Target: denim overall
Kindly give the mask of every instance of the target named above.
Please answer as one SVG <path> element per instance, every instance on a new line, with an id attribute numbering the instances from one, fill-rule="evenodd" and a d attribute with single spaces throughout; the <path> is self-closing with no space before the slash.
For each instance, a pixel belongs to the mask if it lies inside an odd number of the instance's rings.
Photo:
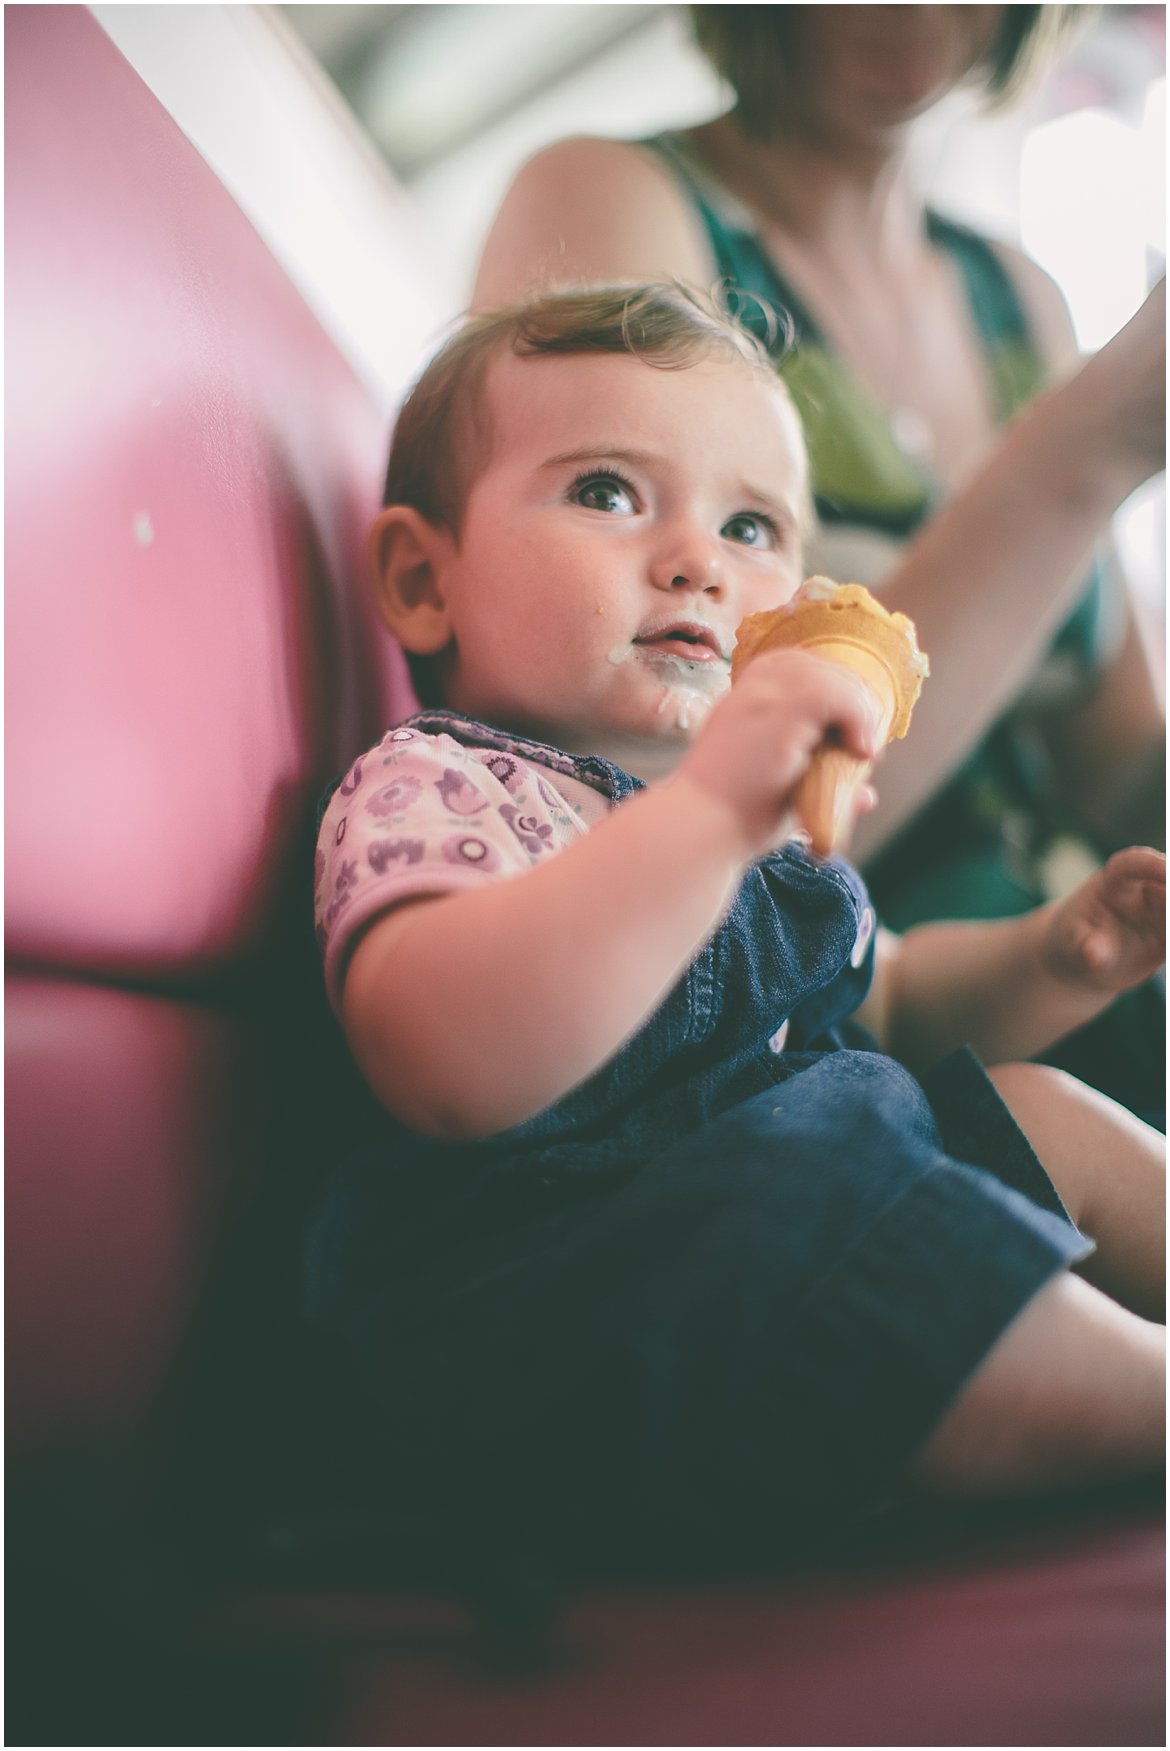
<path id="1" fill-rule="evenodd" d="M 850 1020 L 873 976 L 873 915 L 857 872 L 790 844 L 750 868 L 727 917 L 656 1012 L 610 1062 L 562 1100 L 518 1127 L 475 1144 L 438 1144 L 385 1119 L 385 1135 L 337 1172 L 316 1214 L 307 1255 L 304 1313 L 343 1349 L 353 1385 L 345 1416 L 356 1463 L 395 1492 L 496 1517 L 532 1512 L 588 1545 L 740 1551 L 787 1548 L 797 1535 L 864 1510 L 889 1489 L 998 1334 L 1051 1274 L 1091 1251 L 975 1058 L 958 1052 L 920 1083 Z M 568 755 L 444 712 L 415 716 L 409 726 L 504 750 L 592 785 L 619 805 L 642 786 L 610 761 Z"/>

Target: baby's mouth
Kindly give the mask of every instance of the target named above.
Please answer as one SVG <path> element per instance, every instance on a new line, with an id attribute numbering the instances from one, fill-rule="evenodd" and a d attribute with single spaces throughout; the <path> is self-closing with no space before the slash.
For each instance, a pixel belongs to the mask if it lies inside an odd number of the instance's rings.
<path id="1" fill-rule="evenodd" d="M 696 664 L 726 665 L 730 658 L 724 654 L 719 638 L 714 629 L 702 622 L 670 619 L 651 623 L 633 641 L 635 647 L 652 654 Z"/>

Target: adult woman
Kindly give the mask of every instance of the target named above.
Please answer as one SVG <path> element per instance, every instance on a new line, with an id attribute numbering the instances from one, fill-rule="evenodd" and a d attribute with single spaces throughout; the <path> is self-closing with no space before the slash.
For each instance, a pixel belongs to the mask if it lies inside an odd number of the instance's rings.
<path id="1" fill-rule="evenodd" d="M 1036 401 L 997 446 L 998 429 L 1075 357 L 1071 327 L 1056 287 L 1027 259 L 948 223 L 924 207 L 908 163 L 914 122 L 960 81 L 975 77 L 1002 92 L 1067 8 L 958 6 L 695 6 L 700 42 L 737 92 L 737 107 L 712 122 L 646 143 L 570 140 L 542 152 L 517 175 L 485 245 L 474 301 L 485 307 L 541 283 L 672 276 L 705 286 L 721 277 L 789 314 L 796 342 L 779 361 L 808 430 L 822 530 L 808 567 L 878 585 L 887 601 L 913 615 L 935 671 L 911 739 L 882 763 L 879 808 L 860 828 L 854 851 L 894 927 L 936 916 L 1012 914 L 1057 890 L 1071 861 L 1129 839 L 1160 841 L 1164 730 L 1158 697 L 1120 573 L 1109 555 L 1085 584 L 1095 542 L 1111 511 L 1157 465 L 1164 341 L 1161 310 L 1153 304 L 1070 382 Z M 1162 1072 L 1161 1005 L 1109 1046 L 1093 1041 L 1076 1067 L 1148 1113 Z M 1117 1060 L 1103 1077 L 1101 1052 Z"/>

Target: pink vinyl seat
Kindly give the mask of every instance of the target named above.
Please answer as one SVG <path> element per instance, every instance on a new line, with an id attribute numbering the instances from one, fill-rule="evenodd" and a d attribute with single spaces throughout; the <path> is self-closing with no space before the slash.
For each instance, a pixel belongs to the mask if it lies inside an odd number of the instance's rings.
<path id="1" fill-rule="evenodd" d="M 227 194 L 82 8 L 40 8 L 8 15 L 6 700 L 6 846 L 9 1083 L 9 1425 L 22 1439 L 90 1417 L 134 1416 L 150 1403 L 194 1300 L 218 1210 L 254 1149 L 262 1084 L 244 1068 L 280 970 L 287 916 L 300 904 L 297 860 L 315 794 L 391 709 L 397 656 L 373 630 L 361 589 L 363 531 L 376 499 L 384 432 L 369 399 Z"/>
<path id="2" fill-rule="evenodd" d="M 402 657 L 376 628 L 363 586 L 363 532 L 376 502 L 386 434 L 369 397 L 232 199 L 82 6 L 7 10 L 6 1050 L 6 1272 L 10 1610 L 29 1621 L 9 1741 L 61 1743 L 61 1708 L 91 1742 L 128 1742 L 127 1709 L 148 1742 L 916 1744 L 1162 1744 L 1161 1517 L 1147 1500 L 1046 1517 L 776 1582 L 595 1588 L 565 1609 L 535 1670 L 483 1670 L 476 1630 L 460 1604 L 408 1588 L 201 1575 L 196 1610 L 169 1600 L 165 1641 L 121 1568 L 126 1551 L 169 1548 L 136 1494 L 177 1461 L 169 1407 L 259 1187 L 297 1141 L 319 1148 L 309 1076 L 316 1024 L 305 953 L 314 802 L 322 786 L 411 703 Z M 209 1352 L 213 1377 L 238 1359 L 230 1326 Z M 91 1513 L 74 1459 L 100 1454 Z M 219 1687 L 218 1734 L 198 1710 Z"/>

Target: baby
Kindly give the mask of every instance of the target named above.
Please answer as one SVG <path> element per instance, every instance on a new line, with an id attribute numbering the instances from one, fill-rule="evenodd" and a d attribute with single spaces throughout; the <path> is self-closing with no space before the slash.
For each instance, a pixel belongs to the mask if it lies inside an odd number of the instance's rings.
<path id="1" fill-rule="evenodd" d="M 528 1513 L 596 1548 L 783 1549 L 795 1532 L 863 1511 L 900 1484 L 991 1494 L 1120 1477 L 1153 1468 L 1162 1452 L 1164 1243 L 1162 1139 L 1099 1094 L 1029 1059 L 1149 975 L 1164 957 L 1164 859 L 1148 849 L 1123 852 L 1068 898 L 1020 919 L 883 932 L 849 864 L 810 855 L 791 800 L 814 752 L 829 736 L 864 758 L 876 742 L 868 695 L 849 672 L 794 649 L 759 656 L 730 690 L 729 657 L 742 618 L 784 603 L 798 586 L 809 499 L 800 426 L 764 353 L 730 319 L 674 287 L 555 293 L 469 321 L 429 365 L 402 409 L 371 553 L 382 616 L 409 654 L 424 709 L 357 761 L 324 810 L 315 900 L 328 987 L 357 1063 L 385 1109 L 384 1135 L 339 1173 L 318 1212 L 309 1253 L 308 1312 L 353 1348 L 365 1458 L 389 1489 L 494 1515 Z"/>

